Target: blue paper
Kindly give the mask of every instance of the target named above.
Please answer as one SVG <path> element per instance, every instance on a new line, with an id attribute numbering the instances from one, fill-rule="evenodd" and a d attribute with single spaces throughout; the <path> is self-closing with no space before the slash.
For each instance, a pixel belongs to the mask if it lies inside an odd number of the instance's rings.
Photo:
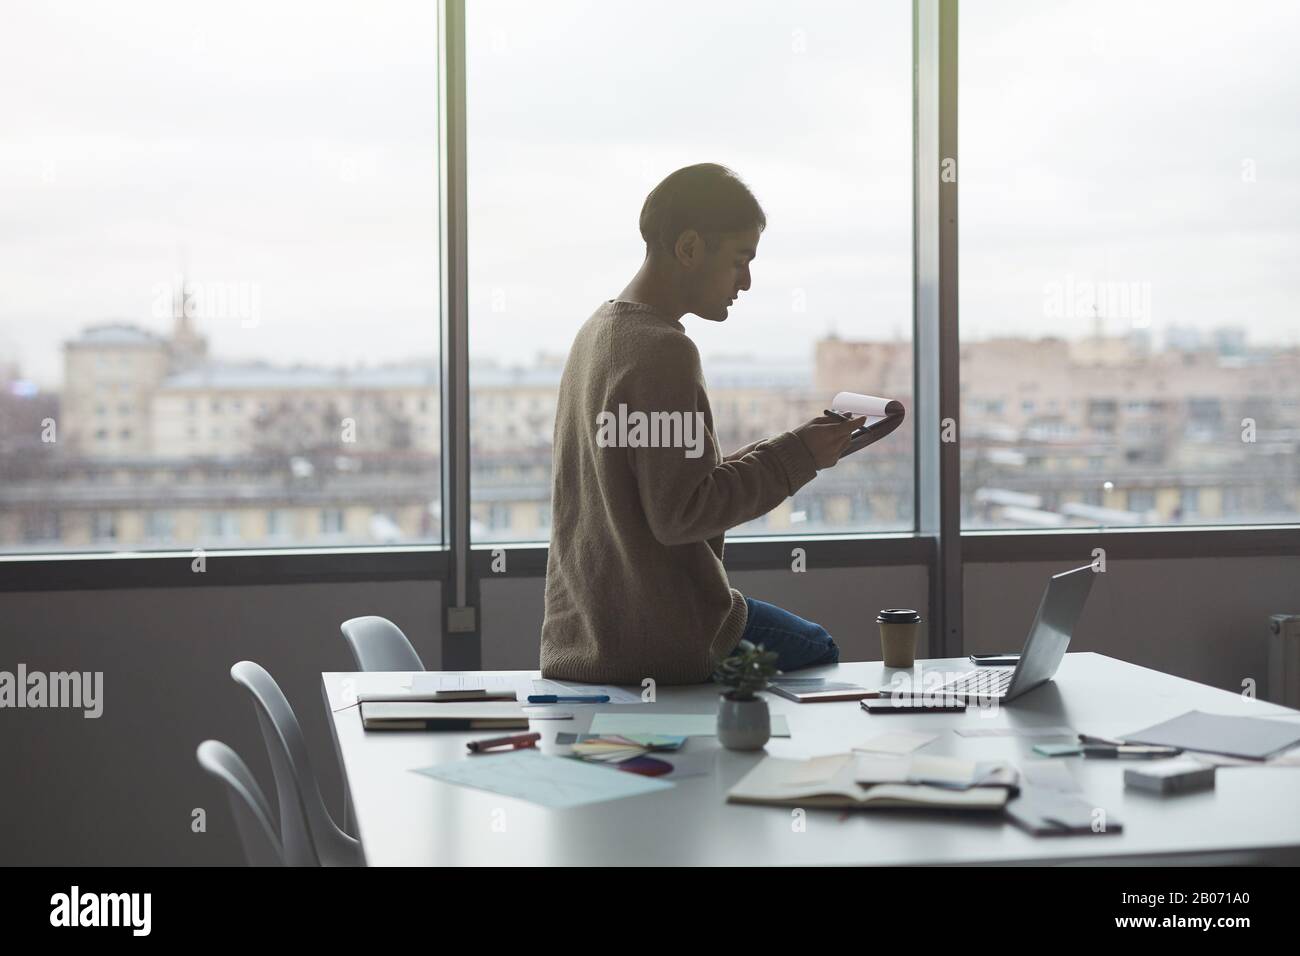
<path id="1" fill-rule="evenodd" d="M 522 799 L 553 809 L 563 809 L 644 794 L 671 788 L 672 783 L 594 764 L 543 754 L 531 748 L 499 754 L 482 755 L 415 771 L 435 779 Z"/>

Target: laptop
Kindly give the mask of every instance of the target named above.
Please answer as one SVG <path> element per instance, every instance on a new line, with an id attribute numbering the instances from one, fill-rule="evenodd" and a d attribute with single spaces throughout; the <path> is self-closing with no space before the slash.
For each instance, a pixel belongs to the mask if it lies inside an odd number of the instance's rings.
<path id="1" fill-rule="evenodd" d="M 1019 660 L 1015 667 L 981 667 L 965 673 L 934 689 L 927 691 L 927 695 L 1012 700 L 1052 679 L 1063 658 L 1088 596 L 1096 573 L 1091 564 L 1054 575 L 1047 585 Z"/>

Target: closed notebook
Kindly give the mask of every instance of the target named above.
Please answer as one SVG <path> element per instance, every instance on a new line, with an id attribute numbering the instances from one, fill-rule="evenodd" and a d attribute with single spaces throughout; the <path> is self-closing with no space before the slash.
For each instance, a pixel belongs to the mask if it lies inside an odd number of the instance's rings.
<path id="1" fill-rule="evenodd" d="M 879 692 L 854 684 L 827 680 L 823 678 L 778 678 L 768 682 L 767 691 L 798 703 L 856 700 L 878 696 Z"/>
<path id="2" fill-rule="evenodd" d="M 514 690 L 463 689 L 465 690 L 444 690 L 424 692 L 402 691 L 386 693 L 358 693 L 358 701 L 363 702 L 395 702 L 399 701 L 432 703 L 516 701 L 517 697 Z"/>
<path id="3" fill-rule="evenodd" d="M 729 791 L 727 801 L 737 803 L 838 808 L 934 808 L 979 811 L 1000 811 L 1008 800 L 1008 790 L 1003 787 L 976 787 L 964 790 L 917 784 L 886 784 L 864 785 L 855 782 L 856 766 L 854 759 L 841 760 L 831 775 L 820 781 L 808 780 L 808 761 L 766 757 Z"/>
<path id="4" fill-rule="evenodd" d="M 1051 787 L 1022 783 L 1019 793 L 1006 807 L 1007 816 L 1018 826 L 1036 836 L 1110 834 L 1117 834 L 1123 831 L 1122 822 L 1077 792 L 1064 792 Z"/>
<path id="5" fill-rule="evenodd" d="M 528 729 L 529 721 L 520 704 L 508 702 L 450 702 L 390 701 L 386 702 L 361 702 L 360 710 L 363 727 L 368 730 L 491 730 Z"/>

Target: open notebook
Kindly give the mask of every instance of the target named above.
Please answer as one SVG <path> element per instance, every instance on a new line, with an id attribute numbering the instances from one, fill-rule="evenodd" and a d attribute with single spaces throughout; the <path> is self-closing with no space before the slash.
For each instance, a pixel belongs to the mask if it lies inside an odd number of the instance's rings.
<path id="1" fill-rule="evenodd" d="M 905 417 L 905 409 L 901 402 L 874 396 L 848 392 L 839 392 L 833 399 L 830 407 L 831 411 L 856 417 L 866 415 L 866 420 L 863 426 L 854 431 L 848 444 L 841 454 L 841 458 L 860 450 L 888 435 L 900 425 Z"/>
<path id="2" fill-rule="evenodd" d="M 861 784 L 856 781 L 858 762 L 852 758 L 841 761 L 825 780 L 810 779 L 809 767 L 816 762 L 766 757 L 728 792 L 728 802 L 790 806 L 845 808 L 887 808 L 891 807 L 936 808 L 997 811 L 1003 809 L 1009 797 L 1008 786 L 977 786 L 962 790 L 924 784 L 896 783 Z"/>

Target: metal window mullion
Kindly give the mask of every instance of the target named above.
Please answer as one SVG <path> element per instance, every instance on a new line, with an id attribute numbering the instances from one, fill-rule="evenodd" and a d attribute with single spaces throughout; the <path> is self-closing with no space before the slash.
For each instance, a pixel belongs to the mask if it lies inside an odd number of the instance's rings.
<path id="1" fill-rule="evenodd" d="M 934 540 L 930 593 L 928 657 L 949 657 L 961 654 L 962 586 L 960 519 L 960 415 L 957 256 L 957 0 L 914 0 L 914 346 L 916 457 L 915 481 L 917 532 Z"/>
<path id="2" fill-rule="evenodd" d="M 444 537 L 450 553 L 449 578 L 443 589 L 442 669 L 478 669 L 481 657 L 474 579 L 470 561 L 470 499 L 467 252 L 465 0 L 439 0 L 439 170 L 442 410 L 442 510 Z"/>

